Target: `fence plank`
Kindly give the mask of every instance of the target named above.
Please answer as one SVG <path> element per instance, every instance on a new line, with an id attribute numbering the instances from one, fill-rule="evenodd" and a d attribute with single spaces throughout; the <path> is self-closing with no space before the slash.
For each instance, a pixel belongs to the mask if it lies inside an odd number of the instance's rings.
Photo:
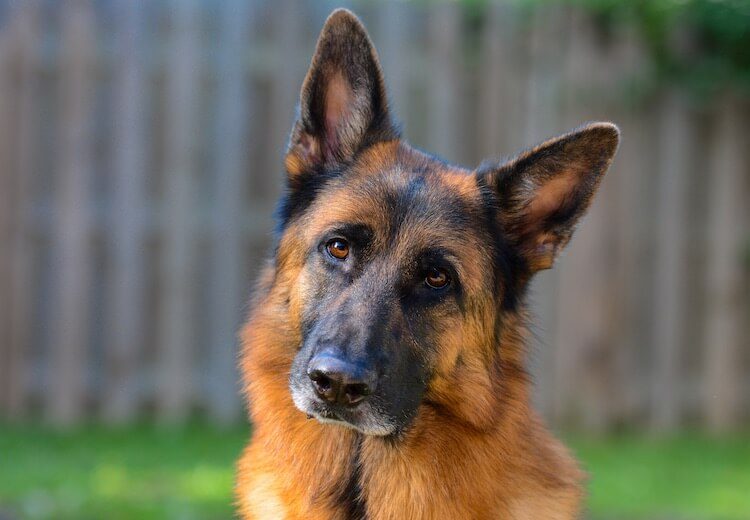
<path id="1" fill-rule="evenodd" d="M 295 107 L 298 101 L 300 89 L 306 68 L 312 55 L 312 47 L 302 50 L 305 22 L 305 9 L 309 5 L 293 0 L 278 0 L 271 14 L 277 37 L 274 43 L 277 62 L 284 65 L 275 67 L 269 73 L 271 84 L 269 135 L 270 144 L 265 163 L 265 173 L 256 181 L 259 185 L 258 196 L 253 202 L 257 210 L 265 212 L 272 210 L 273 200 L 278 192 L 279 174 L 282 170 L 282 161 L 293 120 Z"/>
<path id="2" fill-rule="evenodd" d="M 112 231 L 109 241 L 112 263 L 110 294 L 109 336 L 105 353 L 107 376 L 102 415 L 106 422 L 121 423 L 134 418 L 138 408 L 137 382 L 138 360 L 144 338 L 144 323 L 143 312 L 145 300 L 144 282 L 145 258 L 144 214 L 146 171 L 144 142 L 146 90 L 145 85 L 144 57 L 141 46 L 144 35 L 143 3 L 138 2 L 117 2 L 117 22 L 114 36 L 115 44 L 114 79 L 113 176 L 111 226 Z"/>
<path id="3" fill-rule="evenodd" d="M 0 33 L 0 155 L 6 162 L 6 167 L 0 169 L 0 250 L 6 252 L 12 251 L 12 246 L 15 216 L 14 191 L 17 175 L 15 166 L 14 125 L 16 118 L 15 106 L 19 92 L 15 87 L 18 37 L 15 31 L 7 29 Z M 8 396 L 18 390 L 14 387 L 19 383 L 14 380 L 10 369 L 13 355 L 11 348 L 12 268 L 11 254 L 1 254 L 0 259 L 0 414 L 5 417 L 10 407 Z"/>
<path id="4" fill-rule="evenodd" d="M 650 294 L 645 294 L 648 287 L 645 274 L 649 267 L 645 236 L 653 221 L 648 216 L 653 207 L 647 193 L 650 188 L 650 167 L 654 157 L 647 153 L 650 136 L 648 130 L 643 128 L 641 122 L 647 116 L 640 111 L 630 114 L 622 113 L 616 121 L 624 137 L 608 180 L 615 183 L 617 202 L 615 227 L 610 231 L 616 235 L 618 267 L 612 282 L 614 298 L 618 306 L 618 319 L 613 331 L 618 335 L 609 339 L 618 350 L 614 353 L 617 364 L 617 379 L 611 382 L 616 392 L 612 403 L 615 420 L 632 420 L 647 398 L 643 390 L 648 388 L 649 376 L 639 369 L 640 363 L 649 358 L 640 356 L 641 351 L 649 345 L 648 332 L 643 323 L 644 315 L 643 309 L 650 299 Z M 634 208 L 641 208 L 642 215 L 635 214 Z"/>
<path id="5" fill-rule="evenodd" d="M 460 7 L 453 3 L 440 3 L 429 14 L 428 22 L 429 26 L 428 35 L 431 55 L 427 88 L 430 102 L 428 112 L 429 122 L 427 136 L 433 151 L 450 162 L 458 163 L 462 158 L 459 144 L 461 140 L 458 136 L 464 136 L 462 125 L 462 115 L 459 110 L 458 100 L 462 94 L 460 81 L 462 77 L 459 71 L 461 45 L 460 32 Z"/>
<path id="6" fill-rule="evenodd" d="M 243 246 L 241 223 L 243 204 L 246 148 L 248 144 L 244 139 L 247 131 L 248 107 L 244 85 L 245 73 L 244 62 L 251 11 L 245 1 L 231 0 L 222 4 L 218 66 L 218 78 L 215 144 L 216 150 L 216 201 L 213 213 L 213 246 L 211 266 L 211 312 L 209 329 L 211 371 L 208 383 L 210 413 L 219 423 L 228 423 L 236 418 L 240 409 L 235 365 L 237 348 L 236 332 L 240 324 L 242 302 L 245 285 L 242 274 Z"/>
<path id="7" fill-rule="evenodd" d="M 480 107 L 478 115 L 480 150 L 481 157 L 497 157 L 515 152 L 520 148 L 530 144 L 521 142 L 523 135 L 519 132 L 515 123 L 524 119 L 522 115 L 524 82 L 523 71 L 519 70 L 525 62 L 521 56 L 524 52 L 523 35 L 518 26 L 518 13 L 510 5 L 493 2 L 488 7 L 487 22 L 484 29 L 482 64 L 479 76 L 479 89 Z"/>
<path id="8" fill-rule="evenodd" d="M 193 297 L 195 266 L 194 250 L 195 200 L 193 189 L 195 182 L 195 158 L 193 148 L 197 126 L 198 48 L 198 6 L 194 0 L 176 1 L 170 3 L 171 26 L 168 53 L 169 59 L 166 86 L 166 117 L 168 122 L 165 140 L 165 210 L 163 248 L 159 272 L 163 285 L 159 311 L 157 397 L 157 409 L 161 420 L 168 422 L 180 421 L 187 418 L 193 398 L 193 376 L 192 369 L 194 312 Z"/>
<path id="9" fill-rule="evenodd" d="M 92 255 L 89 232 L 89 193 L 92 169 L 92 115 L 94 51 L 95 47 L 93 14 L 89 2 L 72 0 L 64 4 L 62 16 L 62 41 L 60 102 L 62 110 L 61 117 L 59 162 L 60 166 L 57 191 L 57 217 L 54 224 L 53 251 L 56 288 L 51 328 L 54 346 L 51 353 L 51 390 L 48 395 L 48 416 L 55 424 L 71 425 L 83 417 L 85 404 L 87 352 L 90 313 L 89 300 Z"/>
<path id="10" fill-rule="evenodd" d="M 612 297 L 611 288 L 618 258 L 610 252 L 614 249 L 616 197 L 617 179 L 609 172 L 605 177 L 587 215 L 582 219 L 560 271 L 561 285 L 558 315 L 561 344 L 570 351 L 569 368 L 574 377 L 568 379 L 571 395 L 567 408 L 575 411 L 575 419 L 590 431 L 601 432 L 606 428 L 613 412 L 615 375 L 613 369 L 613 360 L 615 343 L 611 328 L 620 300 Z M 566 127 L 597 119 L 601 113 L 610 113 L 603 95 L 596 96 L 592 92 L 606 92 L 613 68 L 602 44 L 598 41 L 596 23 L 587 12 L 577 9 L 572 12 L 572 23 L 569 27 L 570 46 L 567 50 L 566 73 Z"/>
<path id="11" fill-rule="evenodd" d="M 720 106 L 711 154 L 711 170 L 713 174 L 709 183 L 707 269 L 707 311 L 704 347 L 706 387 L 705 414 L 709 428 L 718 433 L 727 431 L 737 426 L 740 414 L 743 376 L 741 372 L 741 349 L 750 347 L 750 342 L 743 334 L 743 320 L 747 319 L 747 306 L 742 303 L 743 279 L 743 241 L 750 229 L 750 213 L 747 209 L 745 176 L 750 165 L 746 158 L 744 144 L 747 129 L 741 104 L 729 96 Z"/>
<path id="12" fill-rule="evenodd" d="M 668 94 L 662 105 L 660 133 L 658 146 L 660 157 L 657 185 L 658 201 L 656 219 L 657 240 L 654 293 L 655 309 L 659 314 L 654 331 L 654 354 L 652 378 L 652 396 L 651 425 L 654 430 L 660 432 L 674 429 L 681 419 L 680 380 L 681 346 L 683 341 L 684 305 L 686 293 L 685 265 L 683 261 L 687 239 L 684 224 L 687 220 L 687 174 L 691 163 L 689 153 L 692 149 L 691 124 L 688 107 L 678 95 Z"/>
<path id="13" fill-rule="evenodd" d="M 376 45 L 384 72 L 386 83 L 389 88 L 389 99 L 392 116 L 396 119 L 407 116 L 410 79 L 407 60 L 403 59 L 403 53 L 409 48 L 408 43 L 409 16 L 408 5 L 404 3 L 391 0 L 383 2 L 378 12 Z"/>
<path id="14" fill-rule="evenodd" d="M 28 395 L 27 386 L 29 374 L 28 360 L 30 347 L 31 316 L 32 310 L 31 288 L 33 276 L 32 265 L 34 254 L 28 231 L 28 219 L 32 177 L 36 152 L 34 148 L 38 108 L 37 101 L 38 90 L 39 32 L 39 7 L 36 1 L 24 2 L 13 14 L 12 29 L 8 31 L 9 43 L 14 46 L 15 76 L 13 80 L 17 104 L 11 124 L 15 139 L 11 141 L 14 154 L 8 158 L 14 160 L 12 171 L 14 182 L 10 196 L 13 202 L 13 222 L 9 261 L 11 279 L 9 288 L 12 305 L 9 310 L 9 339 L 6 356 L 6 387 L 5 400 L 7 417 L 17 419 L 25 415 Z"/>
<path id="15" fill-rule="evenodd" d="M 615 375 L 611 383 L 614 393 L 611 400 L 613 423 L 633 422 L 644 400 L 644 390 L 647 386 L 643 371 L 639 369 L 642 350 L 649 345 L 648 328 L 643 325 L 644 317 L 650 315 L 650 311 L 645 311 L 650 295 L 646 292 L 649 254 L 645 247 L 653 219 L 650 213 L 655 209 L 651 194 L 652 172 L 654 162 L 651 133 L 653 125 L 649 111 L 632 104 L 616 104 L 611 108 L 612 118 L 620 127 L 622 135 L 620 147 L 608 178 L 609 186 L 614 189 L 615 204 L 613 230 L 616 242 L 615 254 L 617 265 L 612 281 L 612 292 L 618 296 L 610 299 L 618 304 L 610 339 L 614 349 Z M 615 50 L 617 59 L 610 62 L 618 70 L 610 70 L 610 82 L 622 92 L 630 92 L 623 87 L 648 62 L 635 28 L 629 27 L 619 31 Z"/>

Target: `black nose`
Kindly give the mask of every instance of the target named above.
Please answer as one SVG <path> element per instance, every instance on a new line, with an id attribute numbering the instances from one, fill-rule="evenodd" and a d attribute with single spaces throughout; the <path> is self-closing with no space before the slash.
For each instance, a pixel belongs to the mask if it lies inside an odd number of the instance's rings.
<path id="1" fill-rule="evenodd" d="M 361 402 L 374 391 L 375 378 L 372 372 L 357 365 L 330 355 L 316 355 L 310 362 L 307 373 L 318 396 L 330 403 L 349 406 L 355 405 Z"/>

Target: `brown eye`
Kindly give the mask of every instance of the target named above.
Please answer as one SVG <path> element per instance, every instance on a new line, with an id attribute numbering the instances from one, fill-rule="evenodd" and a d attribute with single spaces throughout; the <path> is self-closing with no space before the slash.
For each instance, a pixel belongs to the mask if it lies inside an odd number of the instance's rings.
<path id="1" fill-rule="evenodd" d="M 437 268 L 429 268 L 425 280 L 426 285 L 434 289 L 441 289 L 447 286 L 450 280 L 450 278 L 448 274 L 445 270 Z"/>
<path id="2" fill-rule="evenodd" d="M 347 258 L 349 253 L 349 246 L 347 242 L 342 239 L 334 239 L 329 241 L 326 247 L 330 255 L 336 259 L 343 260 Z"/>

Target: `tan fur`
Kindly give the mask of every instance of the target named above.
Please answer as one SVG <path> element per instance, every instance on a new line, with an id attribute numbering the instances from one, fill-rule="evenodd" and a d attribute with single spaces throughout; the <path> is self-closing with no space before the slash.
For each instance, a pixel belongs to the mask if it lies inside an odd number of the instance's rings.
<path id="1" fill-rule="evenodd" d="M 504 327 L 496 343 L 488 343 L 494 303 L 491 287 L 483 287 L 480 261 L 470 259 L 481 255 L 481 243 L 466 236 L 467 249 L 465 261 L 466 277 L 475 280 L 475 322 L 451 321 L 438 352 L 437 369 L 415 421 L 398 443 L 378 437 L 364 437 L 359 457 L 362 492 L 369 520 L 392 519 L 499 518 L 511 519 L 575 518 L 580 503 L 582 474 L 571 455 L 547 431 L 529 407 L 529 382 L 524 368 L 526 333 L 523 315 L 509 314 L 503 317 Z M 289 370 L 300 339 L 298 308 L 307 295 L 299 252 L 307 238 L 325 227 L 329 213 L 347 212 L 353 220 L 379 219 L 376 209 L 358 200 L 350 178 L 347 198 L 333 189 L 327 190 L 309 211 L 316 217 L 294 226 L 283 237 L 277 256 L 281 266 L 276 275 L 270 266 L 264 274 L 258 302 L 242 334 L 243 356 L 242 366 L 254 429 L 253 439 L 239 461 L 236 492 L 242 518 L 345 519 L 347 512 L 337 498 L 352 476 L 356 435 L 352 430 L 309 420 L 294 407 L 288 387 Z M 427 159 L 399 142 L 374 147 L 357 162 L 353 176 L 364 183 L 372 172 L 382 172 L 397 164 L 415 164 Z M 478 194 L 465 183 L 466 171 L 444 171 L 445 186 L 470 199 Z M 426 232 L 425 240 L 434 240 L 426 229 L 412 229 L 415 241 Z"/>

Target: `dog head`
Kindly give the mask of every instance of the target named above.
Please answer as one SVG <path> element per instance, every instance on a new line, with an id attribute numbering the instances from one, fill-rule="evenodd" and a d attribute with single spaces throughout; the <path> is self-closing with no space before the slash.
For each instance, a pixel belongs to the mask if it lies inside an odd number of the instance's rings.
<path id="1" fill-rule="evenodd" d="M 594 123 L 548 141 L 507 162 L 468 171 L 411 148 L 402 141 L 389 113 L 384 82 L 376 53 L 360 20 L 346 10 L 338 10 L 326 21 L 301 92 L 299 110 L 286 154 L 287 192 L 280 205 L 275 284 L 286 284 L 288 321 L 299 337 L 288 383 L 295 404 L 301 411 L 322 421 L 349 426 L 369 435 L 390 436 L 407 428 L 421 405 L 437 405 L 474 424 L 485 422 L 493 394 L 502 327 L 516 311 L 530 277 L 539 270 L 549 268 L 585 212 L 618 146 L 618 129 L 610 123 Z"/>

